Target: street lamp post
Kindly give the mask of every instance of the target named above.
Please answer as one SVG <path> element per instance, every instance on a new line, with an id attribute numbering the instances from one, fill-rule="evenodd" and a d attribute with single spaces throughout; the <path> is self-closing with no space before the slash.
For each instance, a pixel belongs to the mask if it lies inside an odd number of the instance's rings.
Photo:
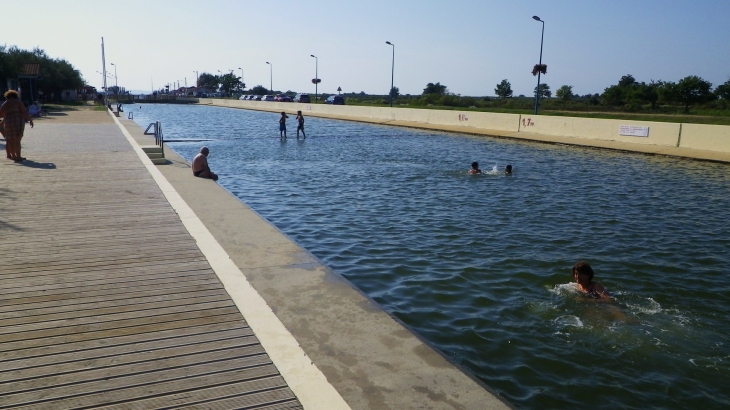
<path id="1" fill-rule="evenodd" d="M 198 81 L 199 78 L 198 71 L 192 71 L 196 73 L 196 83 L 195 87 L 197 88 L 199 86 Z"/>
<path id="2" fill-rule="evenodd" d="M 113 63 L 109 63 L 115 67 L 115 86 L 116 90 L 115 94 L 118 95 L 119 93 L 118 83 L 117 70 L 117 66 Z"/>
<path id="3" fill-rule="evenodd" d="M 245 87 L 245 86 L 243 70 L 240 66 L 239 68 L 241 71 L 241 83 L 243 84 L 242 87 L 242 91 Z"/>
<path id="4" fill-rule="evenodd" d="M 319 103 L 318 102 L 318 59 L 315 55 L 311 55 L 311 57 L 315 58 L 315 104 Z"/>
<path id="5" fill-rule="evenodd" d="M 273 95 L 273 64 L 267 61 L 266 64 L 270 65 L 270 91 Z"/>
<path id="6" fill-rule="evenodd" d="M 390 94 L 390 105 L 392 108 L 393 104 L 393 97 L 394 77 L 394 44 L 389 41 L 386 41 L 386 44 L 391 45 L 393 50 L 392 65 L 391 87 L 389 94 Z"/>
<path id="7" fill-rule="evenodd" d="M 539 90 L 541 74 L 541 70 L 538 70 L 538 79 L 537 86 L 535 94 L 535 101 L 534 114 L 537 115 L 538 113 L 539 100 L 540 90 Z M 533 19 L 542 23 L 541 45 L 539 63 L 540 67 L 542 64 L 543 41 L 544 37 L 544 21 L 537 16 L 532 16 Z"/>

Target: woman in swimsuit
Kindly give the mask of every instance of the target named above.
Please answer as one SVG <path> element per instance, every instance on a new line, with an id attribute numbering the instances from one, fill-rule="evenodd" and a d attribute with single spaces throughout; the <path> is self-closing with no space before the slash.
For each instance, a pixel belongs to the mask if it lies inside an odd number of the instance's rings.
<path id="1" fill-rule="evenodd" d="M 574 279 L 575 279 L 577 288 L 587 296 L 596 299 L 610 299 L 611 297 L 604 287 L 598 282 L 593 282 L 594 273 L 590 265 L 584 261 L 580 261 L 573 266 L 572 270 Z"/>

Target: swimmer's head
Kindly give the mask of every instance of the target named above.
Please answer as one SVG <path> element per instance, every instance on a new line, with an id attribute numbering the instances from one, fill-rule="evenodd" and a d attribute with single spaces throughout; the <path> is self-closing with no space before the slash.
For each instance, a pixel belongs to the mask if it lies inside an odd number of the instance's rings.
<path id="1" fill-rule="evenodd" d="M 296 112 L 298 113 L 297 114 L 301 115 L 302 112 L 300 110 Z"/>
<path id="2" fill-rule="evenodd" d="M 284 116 L 286 115 L 285 112 L 281 112 L 281 115 Z"/>
<path id="3" fill-rule="evenodd" d="M 205 146 L 202 146 L 199 152 L 204 155 L 207 156 L 209 153 L 209 148 Z"/>
<path id="4" fill-rule="evenodd" d="M 589 280 L 592 280 L 594 276 L 594 273 L 591 267 L 587 262 L 583 261 L 579 261 L 573 266 L 572 271 L 574 276 L 578 276 L 576 275 L 581 274 L 588 276 Z"/>
<path id="5" fill-rule="evenodd" d="M 509 165 L 506 165 L 505 169 L 505 173 L 511 173 L 512 171 L 512 166 L 508 164 Z"/>
<path id="6" fill-rule="evenodd" d="M 471 165 L 472 169 L 478 169 L 479 165 L 478 162 L 474 161 L 476 162 L 472 162 Z"/>

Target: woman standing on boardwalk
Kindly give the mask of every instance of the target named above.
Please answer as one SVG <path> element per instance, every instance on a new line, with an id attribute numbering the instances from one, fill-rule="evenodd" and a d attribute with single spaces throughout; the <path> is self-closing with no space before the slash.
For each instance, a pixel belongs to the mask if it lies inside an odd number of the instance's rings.
<path id="1" fill-rule="evenodd" d="M 26 160 L 21 155 L 21 141 L 24 132 L 25 122 L 29 121 L 31 129 L 34 125 L 31 117 L 20 100 L 18 92 L 14 90 L 9 90 L 4 95 L 6 100 L 0 107 L 0 117 L 3 118 L 0 129 L 6 141 L 6 148 L 7 158 L 19 162 Z"/>

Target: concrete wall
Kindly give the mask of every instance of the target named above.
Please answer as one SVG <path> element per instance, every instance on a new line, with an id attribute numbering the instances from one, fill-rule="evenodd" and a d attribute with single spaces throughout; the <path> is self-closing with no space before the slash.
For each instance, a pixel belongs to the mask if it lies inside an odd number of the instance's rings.
<path id="1" fill-rule="evenodd" d="M 529 135 L 535 135 L 534 139 L 546 140 L 545 136 L 552 136 L 565 141 L 566 137 L 587 140 L 614 141 L 610 144 L 620 143 L 619 149 L 626 149 L 627 144 L 641 144 L 641 146 L 676 147 L 723 153 L 730 153 L 730 126 L 673 123 L 552 116 L 505 114 L 480 112 L 361 106 L 341 106 L 270 102 L 209 99 L 201 99 L 199 103 L 267 111 L 293 113 L 299 109 L 306 115 L 319 116 L 387 123 L 422 125 L 427 128 L 437 128 L 441 126 L 444 130 L 469 132 L 471 129 L 480 134 L 520 137 L 530 139 Z M 623 125 L 649 127 L 649 137 L 620 136 L 618 128 Z M 596 145 L 606 147 L 606 142 Z"/>
<path id="2" fill-rule="evenodd" d="M 593 139 L 676 147 L 679 139 L 680 123 L 671 123 L 601 119 L 570 117 L 544 116 L 536 116 L 522 115 L 520 123 L 520 132 L 528 133 L 589 139 Z M 628 125 L 649 127 L 649 137 L 622 136 L 618 134 L 620 125 Z"/>
<path id="3" fill-rule="evenodd" d="M 682 124 L 682 129 L 680 143 L 680 147 L 693 149 L 724 152 L 730 152 L 730 126 L 697 124 Z"/>

